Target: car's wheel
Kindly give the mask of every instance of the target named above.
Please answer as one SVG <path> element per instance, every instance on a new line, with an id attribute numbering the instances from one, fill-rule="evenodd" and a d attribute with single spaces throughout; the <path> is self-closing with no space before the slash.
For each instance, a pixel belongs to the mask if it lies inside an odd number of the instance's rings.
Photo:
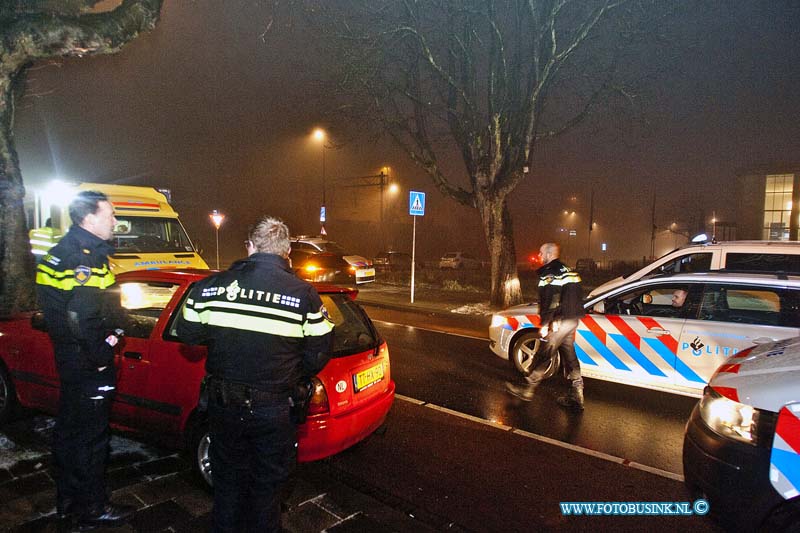
<path id="1" fill-rule="evenodd" d="M 541 360 L 536 358 L 536 356 L 542 347 L 542 341 L 538 332 L 530 332 L 522 335 L 516 339 L 512 347 L 509 360 L 510 359 L 515 369 L 524 375 L 528 375 L 533 369 L 534 362 Z M 544 379 L 551 377 L 557 372 L 559 364 L 559 357 L 556 355 L 543 364 L 547 365 L 544 371 Z"/>
<path id="2" fill-rule="evenodd" d="M 9 375 L 4 366 L 0 362 L 0 424 L 4 423 L 10 419 L 15 411 L 17 404 L 17 399 L 14 387 Z"/>
<path id="3" fill-rule="evenodd" d="M 197 477 L 204 483 L 207 488 L 211 489 L 213 486 L 211 474 L 212 474 L 211 462 L 209 454 L 210 444 L 210 436 L 208 420 L 205 416 L 197 415 L 193 423 L 188 442 L 188 448 L 191 458 L 192 469 Z"/>

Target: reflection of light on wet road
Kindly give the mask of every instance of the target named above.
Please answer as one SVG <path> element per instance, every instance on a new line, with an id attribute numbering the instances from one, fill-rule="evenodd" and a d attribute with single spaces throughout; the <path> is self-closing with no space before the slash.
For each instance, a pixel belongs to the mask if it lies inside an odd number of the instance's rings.
<path id="1" fill-rule="evenodd" d="M 681 482 L 684 480 L 682 475 L 643 464 L 624 458 L 586 448 L 516 428 L 503 424 L 499 415 L 490 415 L 486 418 L 481 418 L 398 394 L 395 395 L 396 399 L 405 401 L 474 422 L 492 427 L 541 442 L 604 460 Z"/>
<path id="2" fill-rule="evenodd" d="M 450 331 L 444 328 L 438 329 L 435 327 L 430 327 L 430 328 L 414 326 L 381 320 L 374 319 L 371 321 L 397 327 L 402 327 L 408 330 L 417 330 L 438 333 L 478 340 L 488 340 L 488 337 L 484 337 Z"/>

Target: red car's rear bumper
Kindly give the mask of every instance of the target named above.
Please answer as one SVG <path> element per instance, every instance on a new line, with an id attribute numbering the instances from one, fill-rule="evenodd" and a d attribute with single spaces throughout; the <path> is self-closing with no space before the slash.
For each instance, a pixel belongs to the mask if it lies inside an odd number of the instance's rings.
<path id="1" fill-rule="evenodd" d="M 361 441 L 375 431 L 384 421 L 394 399 L 395 391 L 395 381 L 390 381 L 387 390 L 368 404 L 337 417 L 326 415 L 313 416 L 308 418 L 305 424 L 298 429 L 298 462 L 308 462 L 324 458 L 340 452 Z"/>

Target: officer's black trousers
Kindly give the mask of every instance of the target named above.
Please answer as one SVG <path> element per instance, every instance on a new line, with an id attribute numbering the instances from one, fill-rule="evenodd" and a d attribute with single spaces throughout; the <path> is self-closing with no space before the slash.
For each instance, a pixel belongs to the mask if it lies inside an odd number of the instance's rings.
<path id="1" fill-rule="evenodd" d="M 280 532 L 280 516 L 281 488 L 286 482 L 294 467 L 296 456 L 296 426 L 291 420 L 288 399 L 274 403 L 254 405 L 250 408 L 233 405 L 224 406 L 212 398 L 209 407 L 211 442 L 210 453 L 214 491 L 213 523 L 215 532 Z"/>
<path id="2" fill-rule="evenodd" d="M 62 381 L 59 402 L 59 410 L 55 424 L 52 449 L 55 464 L 57 495 L 58 502 L 62 505 L 69 501 L 75 505 L 76 510 L 101 506 L 107 502 L 107 495 L 104 477 L 110 439 L 109 418 L 113 386 L 96 382 L 76 381 Z"/>

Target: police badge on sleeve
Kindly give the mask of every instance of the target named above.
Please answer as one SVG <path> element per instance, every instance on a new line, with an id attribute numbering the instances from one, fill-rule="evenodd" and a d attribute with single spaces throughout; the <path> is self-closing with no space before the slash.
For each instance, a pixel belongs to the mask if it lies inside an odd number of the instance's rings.
<path id="1" fill-rule="evenodd" d="M 75 273 L 75 280 L 81 285 L 85 285 L 89 280 L 92 274 L 90 267 L 81 265 L 82 266 L 78 266 L 74 269 Z"/>
<path id="2" fill-rule="evenodd" d="M 330 317 L 328 312 L 324 304 L 321 306 L 319 311 L 324 319 L 331 323 L 333 323 L 333 321 Z"/>

